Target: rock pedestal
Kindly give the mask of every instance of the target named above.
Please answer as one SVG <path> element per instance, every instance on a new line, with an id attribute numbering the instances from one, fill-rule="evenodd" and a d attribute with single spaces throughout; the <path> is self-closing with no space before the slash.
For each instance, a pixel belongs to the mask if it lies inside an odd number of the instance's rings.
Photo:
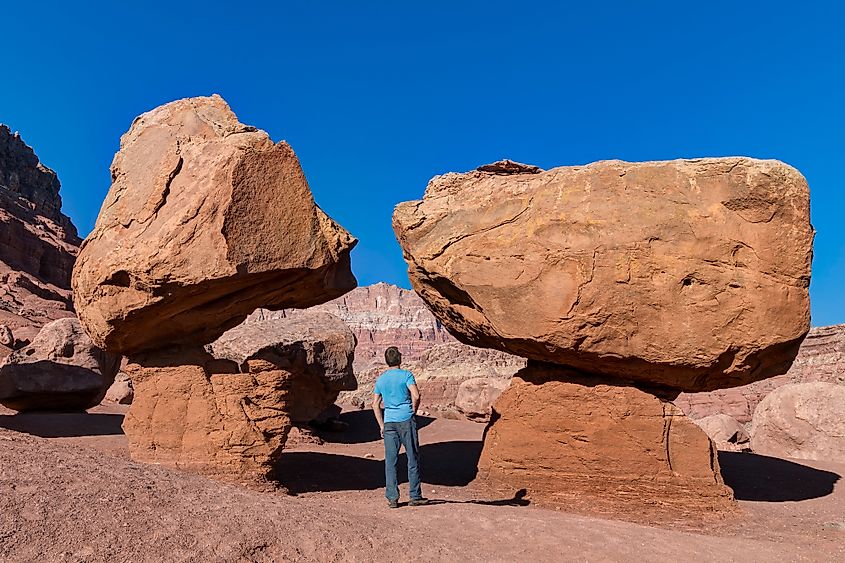
<path id="1" fill-rule="evenodd" d="M 717 510 L 731 506 L 731 495 L 721 482 L 715 450 L 707 435 L 668 401 L 683 391 L 703 391 L 739 386 L 787 372 L 809 327 L 809 286 L 813 231 L 809 218 L 809 188 L 799 172 L 781 162 L 735 157 L 636 163 L 610 161 L 546 170 L 505 160 L 462 174 L 447 174 L 431 179 L 422 200 L 398 204 L 392 224 L 408 264 L 411 284 L 439 320 L 460 342 L 519 355 L 531 361 L 495 403 L 479 469 L 486 478 L 531 490 L 535 500 L 557 503 L 587 498 L 623 509 L 657 503 L 675 509 Z"/>
<path id="2" fill-rule="evenodd" d="M 722 510 L 732 507 L 732 494 L 721 479 L 715 448 L 706 434 L 669 401 L 632 386 L 622 386 L 619 381 L 597 378 L 553 365 L 532 363 L 514 376 L 511 384 L 494 404 L 492 422 L 488 428 L 479 465 L 479 473 L 482 478 L 516 489 L 526 489 L 531 498 L 542 503 L 561 505 L 580 503 L 620 507 L 658 503 L 677 511 Z"/>
<path id="3" fill-rule="evenodd" d="M 199 473 L 250 484 L 268 483 L 293 423 L 305 423 L 317 417 L 332 404 L 341 390 L 355 389 L 352 365 L 355 337 L 342 321 L 327 314 L 304 311 L 290 313 L 289 318 L 247 321 L 206 347 L 177 347 L 131 356 L 125 368 L 133 383 L 135 398 L 124 424 L 133 460 L 164 464 Z"/>
<path id="4" fill-rule="evenodd" d="M 235 362 L 215 359 L 202 348 L 193 348 L 178 348 L 132 357 L 125 368 L 134 385 L 135 397 L 124 424 L 132 458 L 138 461 L 162 464 L 194 472 L 246 483 L 263 483 L 271 476 L 273 464 L 280 454 L 292 422 L 287 412 L 293 375 L 281 366 L 263 360 L 249 360 L 243 374 Z"/>
<path id="5" fill-rule="evenodd" d="M 317 207 L 294 151 L 286 142 L 273 143 L 267 133 L 241 123 L 226 103 L 217 95 L 173 101 L 138 117 L 124 136 L 111 168 L 113 182 L 93 230 L 84 243 L 72 272 L 73 299 L 80 320 L 96 345 L 129 358 L 126 370 L 134 386 L 134 399 L 124 425 L 133 458 L 245 482 L 265 482 L 286 439 L 293 417 L 319 414 L 337 394 L 332 387 L 349 388 L 354 338 L 350 331 L 322 342 L 317 334 L 279 336 L 264 326 L 245 335 L 241 346 L 203 347 L 238 325 L 257 308 L 306 308 L 340 296 L 356 286 L 348 255 L 357 241 Z M 324 359 L 333 364 L 316 368 Z M 316 349 L 337 351 L 322 355 Z"/>

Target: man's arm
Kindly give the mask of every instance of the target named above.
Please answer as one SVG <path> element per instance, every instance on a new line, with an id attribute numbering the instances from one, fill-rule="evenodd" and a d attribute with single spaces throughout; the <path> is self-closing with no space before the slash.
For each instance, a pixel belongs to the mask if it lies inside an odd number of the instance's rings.
<path id="1" fill-rule="evenodd" d="M 382 438 L 384 435 L 384 423 L 383 414 L 381 406 L 381 401 L 382 397 L 378 394 L 374 394 L 372 404 L 373 411 L 380 429 L 380 434 Z"/>
<path id="2" fill-rule="evenodd" d="M 416 384 L 415 383 L 408 385 L 409 390 L 411 394 L 413 410 L 413 412 L 416 416 L 420 403 L 420 393 Z"/>

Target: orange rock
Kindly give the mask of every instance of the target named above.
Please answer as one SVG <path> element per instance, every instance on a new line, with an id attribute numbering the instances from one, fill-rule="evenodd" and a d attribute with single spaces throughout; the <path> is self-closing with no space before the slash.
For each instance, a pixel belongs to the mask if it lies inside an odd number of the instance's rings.
<path id="1" fill-rule="evenodd" d="M 237 363 L 226 360 L 216 360 L 201 348 L 173 348 L 168 350 L 133 357 L 125 368 L 133 383 L 135 398 L 123 424 L 133 460 L 166 465 L 193 472 L 252 485 L 268 483 L 292 423 L 287 413 L 293 374 L 263 360 L 248 360 L 248 372 L 239 374 Z"/>
<path id="2" fill-rule="evenodd" d="M 422 200 L 398 204 L 392 219 L 415 289 L 447 329 L 465 344 L 498 349 L 531 359 L 569 365 L 581 370 L 686 391 L 701 391 L 741 385 L 786 372 L 809 328 L 809 285 L 813 232 L 809 215 L 809 189 L 800 172 L 778 161 L 743 158 L 702 159 L 636 163 L 609 161 L 544 171 L 515 163 L 494 164 L 466 174 L 447 174 L 431 179 Z"/>
<path id="3" fill-rule="evenodd" d="M 265 483 L 272 477 L 275 463 L 281 452 L 293 423 L 306 423 L 317 417 L 336 400 L 339 391 L 356 388 L 352 367 L 355 339 L 349 328 L 340 320 L 326 313 L 310 311 L 293 311 L 285 318 L 259 320 L 251 318 L 206 347 L 177 347 L 131 356 L 125 368 L 132 380 L 134 399 L 124 425 L 133 459 L 164 464 L 190 471 L 250 484 Z"/>
<path id="4" fill-rule="evenodd" d="M 321 211 L 314 201 L 296 155 L 286 142 L 274 144 L 266 133 L 241 123 L 221 97 L 215 96 L 173 101 L 138 117 L 121 140 L 121 147 L 112 164 L 112 184 L 93 231 L 84 243 L 73 271 L 74 304 L 80 319 L 95 343 L 110 351 L 127 355 L 177 344 L 206 344 L 242 321 L 254 308 L 308 307 L 336 298 L 356 286 L 348 256 L 356 240 Z"/>
<path id="5" fill-rule="evenodd" d="M 715 448 L 706 434 L 669 402 L 648 392 L 615 380 L 604 380 L 549 364 L 529 363 L 528 367 L 520 371 L 494 405 L 492 422 L 488 429 L 479 465 L 480 477 L 515 489 L 526 489 L 532 501 L 555 505 L 583 504 L 616 511 L 637 510 L 646 505 L 659 505 L 670 511 L 684 512 L 732 510 L 732 494 L 721 479 Z"/>

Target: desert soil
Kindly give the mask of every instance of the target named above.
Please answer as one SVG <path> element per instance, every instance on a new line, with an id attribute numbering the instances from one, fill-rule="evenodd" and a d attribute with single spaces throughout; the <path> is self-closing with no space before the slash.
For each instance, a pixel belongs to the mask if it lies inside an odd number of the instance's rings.
<path id="1" fill-rule="evenodd" d="M 484 426 L 472 422 L 425 418 L 420 433 L 426 496 L 436 501 L 430 506 L 389 509 L 383 496 L 383 453 L 370 412 L 347 412 L 348 432 L 322 434 L 324 444 L 301 443 L 285 450 L 278 472 L 285 491 L 260 492 L 130 460 L 121 426 L 126 406 L 99 407 L 86 414 L 22 414 L 0 410 L 0 561 L 168 562 L 268 561 L 582 561 L 845 561 L 845 464 L 785 460 L 745 453 L 722 453 L 720 457 L 726 482 L 734 489 L 739 505 L 738 513 L 714 518 L 654 519 L 648 512 L 611 514 L 576 505 L 559 509 L 538 506 L 516 491 L 494 491 L 474 478 Z"/>

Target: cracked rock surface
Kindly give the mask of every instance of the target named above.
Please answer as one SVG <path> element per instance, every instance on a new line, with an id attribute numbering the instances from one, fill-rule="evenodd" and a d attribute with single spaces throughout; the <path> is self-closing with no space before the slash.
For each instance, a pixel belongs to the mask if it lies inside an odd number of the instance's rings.
<path id="1" fill-rule="evenodd" d="M 809 286 L 813 233 L 809 218 L 809 191 L 805 179 L 794 169 L 778 161 L 735 157 L 636 163 L 612 161 L 546 170 L 510 162 L 495 163 L 464 174 L 449 173 L 431 180 L 422 200 L 398 204 L 392 223 L 407 260 L 413 287 L 448 330 L 464 343 L 496 349 L 535 360 L 567 365 L 588 372 L 683 391 L 701 391 L 737 386 L 787 372 L 809 327 Z"/>
<path id="2" fill-rule="evenodd" d="M 296 155 L 286 142 L 273 143 L 266 133 L 241 123 L 222 98 L 216 96 L 177 100 L 137 117 L 123 138 L 111 168 L 113 182 L 92 233 L 85 240 L 73 271 L 74 305 L 83 324 L 96 344 L 110 351 L 128 355 L 175 344 L 202 346 L 243 321 L 255 308 L 309 307 L 336 298 L 357 285 L 350 269 L 349 253 L 357 241 L 316 206 Z"/>

